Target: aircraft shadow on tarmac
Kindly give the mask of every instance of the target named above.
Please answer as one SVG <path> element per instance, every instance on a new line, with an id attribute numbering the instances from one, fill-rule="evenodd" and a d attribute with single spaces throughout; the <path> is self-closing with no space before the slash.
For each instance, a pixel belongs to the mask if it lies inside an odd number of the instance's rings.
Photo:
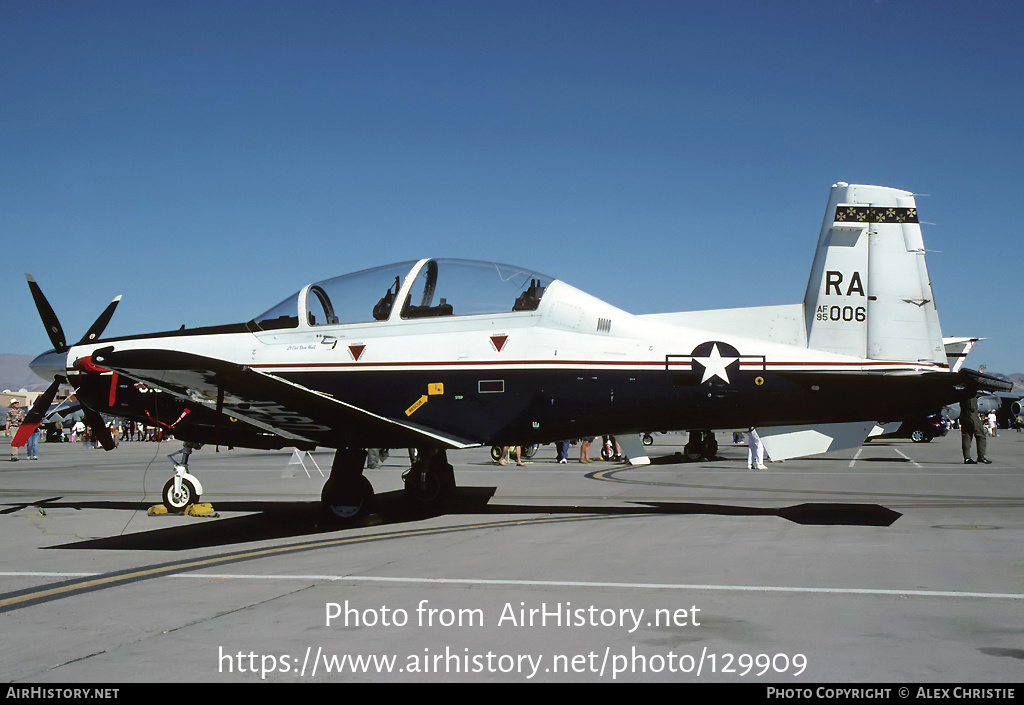
<path id="1" fill-rule="evenodd" d="M 902 514 L 876 504 L 830 503 L 806 503 L 780 508 L 762 508 L 687 502 L 639 502 L 623 507 L 601 507 L 490 503 L 496 487 L 461 487 L 456 489 L 442 510 L 416 511 L 402 490 L 378 494 L 370 519 L 347 521 L 328 516 L 317 502 L 286 502 L 263 501 L 219 502 L 214 506 L 217 512 L 247 512 L 242 516 L 223 518 L 195 518 L 190 524 L 148 530 L 48 547 L 56 549 L 79 549 L 177 551 L 331 533 L 370 526 L 391 526 L 415 522 L 441 515 L 579 515 L 583 516 L 704 515 L 743 517 L 779 517 L 798 524 L 826 526 L 890 526 Z M 88 509 L 105 509 L 146 513 L 148 503 L 107 501 L 101 502 L 62 501 L 56 497 L 42 502 L 25 503 L 5 512 L 24 507 Z M 164 518 L 142 516 L 140 520 L 158 523 Z"/>

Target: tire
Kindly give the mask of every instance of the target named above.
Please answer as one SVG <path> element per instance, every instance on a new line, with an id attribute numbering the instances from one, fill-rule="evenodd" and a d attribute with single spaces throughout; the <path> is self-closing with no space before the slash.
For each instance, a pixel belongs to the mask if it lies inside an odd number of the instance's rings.
<path id="1" fill-rule="evenodd" d="M 176 493 L 174 491 L 175 478 L 171 478 L 165 485 L 162 492 L 162 498 L 165 506 L 170 510 L 177 512 L 182 512 L 189 504 L 193 504 L 197 502 L 199 497 L 193 484 L 188 479 L 182 479 L 180 492 Z"/>
<path id="2" fill-rule="evenodd" d="M 717 459 L 718 448 L 718 444 L 716 440 L 713 439 L 706 442 L 704 447 L 703 456 L 706 461 L 713 461 Z"/>
<path id="3" fill-rule="evenodd" d="M 444 483 L 436 472 L 424 472 L 418 469 L 413 469 L 403 477 L 405 491 L 415 503 L 420 504 L 430 505 L 440 500 L 444 493 Z"/>
<path id="4" fill-rule="evenodd" d="M 654 441 L 654 437 L 650 434 L 644 434 L 642 438 L 642 442 L 644 446 L 649 446 L 653 445 Z"/>
<path id="5" fill-rule="evenodd" d="M 405 491 L 415 510 L 440 511 L 444 509 L 448 498 L 456 487 L 454 468 L 441 456 L 435 456 L 435 460 L 428 469 L 416 466 L 409 469 L 402 477 Z"/>
<path id="6" fill-rule="evenodd" d="M 924 431 L 920 429 L 915 429 L 910 435 L 911 440 L 916 443 L 926 442 L 932 440 L 926 436 Z"/>
<path id="7" fill-rule="evenodd" d="M 368 514 L 373 504 L 374 492 L 371 482 L 361 475 L 353 487 L 345 488 L 340 488 L 329 479 L 323 488 L 321 495 L 321 502 L 328 514 L 341 519 L 351 519 Z"/>

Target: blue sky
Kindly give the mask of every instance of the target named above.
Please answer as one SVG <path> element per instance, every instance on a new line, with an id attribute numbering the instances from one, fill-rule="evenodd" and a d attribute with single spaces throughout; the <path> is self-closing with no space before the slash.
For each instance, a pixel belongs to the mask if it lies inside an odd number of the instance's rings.
<path id="1" fill-rule="evenodd" d="M 6 0 L 0 6 L 0 250 L 3 262 L 0 353 L 35 354 L 50 347 L 21 273 L 33 272 L 74 342 L 115 295 L 125 295 L 106 333 L 116 335 L 247 320 L 313 280 L 426 255 L 493 260 L 532 267 L 636 313 L 793 303 L 802 299 L 830 185 L 842 181 L 894 186 L 916 192 L 943 334 L 987 336 L 968 361 L 998 373 L 1024 372 L 1020 217 L 1024 178 L 1021 132 L 1024 61 L 1019 39 L 1024 20 L 1022 3 L 868 0 L 740 2 L 508 1 L 159 2 Z"/>

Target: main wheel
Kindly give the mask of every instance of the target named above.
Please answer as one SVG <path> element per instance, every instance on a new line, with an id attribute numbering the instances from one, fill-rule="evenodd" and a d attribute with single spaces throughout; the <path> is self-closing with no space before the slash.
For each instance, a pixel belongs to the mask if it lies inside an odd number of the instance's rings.
<path id="1" fill-rule="evenodd" d="M 448 463 L 444 452 L 439 452 L 427 461 L 422 461 L 415 464 L 402 476 L 406 493 L 416 507 L 435 509 L 441 508 L 456 486 L 453 466 Z"/>
<path id="2" fill-rule="evenodd" d="M 164 504 L 167 508 L 176 511 L 183 511 L 189 504 L 193 504 L 197 502 L 199 497 L 193 484 L 188 479 L 182 479 L 180 485 L 180 490 L 176 492 L 174 487 L 175 483 L 175 478 L 171 478 L 165 485 L 162 492 L 162 496 Z"/>
<path id="3" fill-rule="evenodd" d="M 330 514 L 340 518 L 347 519 L 363 515 L 369 512 L 374 498 L 374 491 L 371 483 L 364 476 L 360 476 L 353 485 L 346 487 L 330 478 L 322 489 L 321 498 L 322 504 Z"/>
<path id="4" fill-rule="evenodd" d="M 415 502 L 429 505 L 437 501 L 442 497 L 445 487 L 437 472 L 427 471 L 413 467 L 403 478 L 405 491 Z"/>

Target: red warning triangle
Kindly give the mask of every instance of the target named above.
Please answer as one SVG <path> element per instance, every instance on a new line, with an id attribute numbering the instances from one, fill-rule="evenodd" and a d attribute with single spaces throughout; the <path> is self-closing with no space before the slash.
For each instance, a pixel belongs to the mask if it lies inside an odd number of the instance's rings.
<path id="1" fill-rule="evenodd" d="M 489 337 L 494 347 L 495 347 L 496 351 L 501 352 L 506 343 L 508 339 L 508 335 L 494 335 Z"/>
<path id="2" fill-rule="evenodd" d="M 359 360 L 365 349 L 365 345 L 360 344 L 358 345 L 349 345 L 348 348 L 354 360 L 357 361 Z"/>

